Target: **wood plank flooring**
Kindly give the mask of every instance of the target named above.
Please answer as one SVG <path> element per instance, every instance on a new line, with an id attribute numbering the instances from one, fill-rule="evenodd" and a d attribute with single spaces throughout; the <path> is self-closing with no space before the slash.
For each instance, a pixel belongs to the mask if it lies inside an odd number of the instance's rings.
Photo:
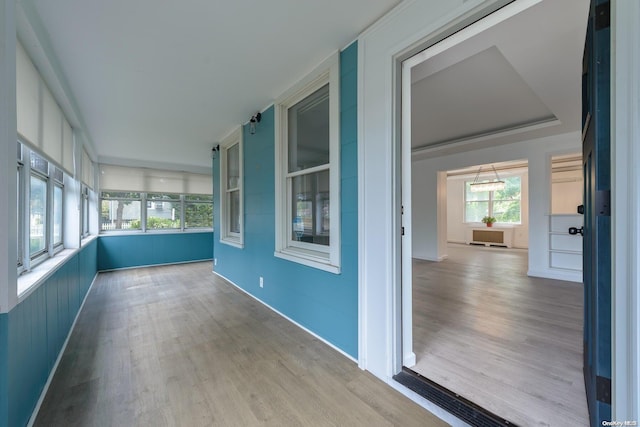
<path id="1" fill-rule="evenodd" d="M 417 364 L 412 369 L 428 378 L 503 417 L 522 426 L 588 426 L 588 421 L 582 365 L 583 284 L 527 277 L 527 252 L 519 250 L 458 245 L 449 247 L 449 258 L 439 263 L 417 260 L 413 261 L 413 335 Z"/>
<path id="2" fill-rule="evenodd" d="M 446 424 L 357 366 L 339 353 L 244 294 L 211 272 L 211 262 L 118 271 L 100 274 L 88 298 L 36 420 L 35 426 L 246 426 L 262 425 L 285 426 L 442 426 Z"/>

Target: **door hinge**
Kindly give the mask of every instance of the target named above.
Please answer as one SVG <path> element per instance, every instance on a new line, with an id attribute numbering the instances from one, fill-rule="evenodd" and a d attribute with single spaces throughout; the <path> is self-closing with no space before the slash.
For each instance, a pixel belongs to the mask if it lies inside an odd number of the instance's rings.
<path id="1" fill-rule="evenodd" d="M 403 227 L 401 227 L 401 235 L 404 236 L 405 234 L 405 228 Z"/>
<path id="2" fill-rule="evenodd" d="M 596 190 L 595 205 L 595 216 L 611 216 L 610 190 Z"/>
<path id="3" fill-rule="evenodd" d="M 606 377 L 598 376 L 596 378 L 596 397 L 597 401 L 607 404 L 611 405 L 611 379 Z"/>

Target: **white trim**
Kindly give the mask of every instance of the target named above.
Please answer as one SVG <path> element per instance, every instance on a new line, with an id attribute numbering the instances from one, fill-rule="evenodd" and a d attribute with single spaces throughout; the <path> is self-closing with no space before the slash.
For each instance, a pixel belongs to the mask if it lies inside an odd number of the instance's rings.
<path id="1" fill-rule="evenodd" d="M 612 187 L 612 331 L 612 420 L 638 420 L 640 416 L 640 331 L 638 327 L 640 320 L 640 229 L 637 218 L 640 207 L 640 150 L 637 145 L 640 138 L 640 86 L 637 77 L 640 67 L 640 5 L 637 1 L 615 0 L 611 2 L 612 44 L 611 55 L 612 77 L 611 83 L 612 131 L 611 139 Z"/>
<path id="2" fill-rule="evenodd" d="M 27 427 L 32 427 L 36 419 L 41 406 L 45 398 L 51 383 L 54 377 L 60 362 L 63 356 L 71 336 L 74 330 L 79 317 L 82 312 L 84 305 L 95 283 L 99 273 L 97 271 L 88 289 L 78 310 L 64 342 L 59 352 L 55 362 L 51 370 L 35 407 L 28 421 Z"/>
<path id="3" fill-rule="evenodd" d="M 265 302 L 247 291 L 239 286 L 235 283 L 219 273 L 215 271 L 212 271 L 213 274 L 219 277 L 238 289 L 240 291 L 252 298 L 263 305 L 290 322 L 317 339 L 330 347 L 347 358 L 355 363 L 358 363 L 357 359 L 347 353 L 322 337 L 300 324 Z"/>
<path id="4" fill-rule="evenodd" d="M 548 268 L 550 269 L 529 269 L 527 272 L 527 276 L 533 277 L 546 278 L 555 280 L 568 281 L 574 282 L 582 284 L 583 280 L 583 276 L 582 272 L 576 271 L 572 271 L 556 269 Z"/>
<path id="5" fill-rule="evenodd" d="M 452 140 L 448 141 L 444 141 L 428 145 L 419 146 L 412 149 L 412 155 L 433 154 L 443 150 L 462 147 L 491 139 L 516 135 L 522 133 L 559 125 L 563 122 L 554 117 L 533 123 L 513 127 L 497 131 Z"/>
<path id="6" fill-rule="evenodd" d="M 434 146 L 412 148 L 411 125 L 411 106 L 412 84 L 411 74 L 412 68 L 437 55 L 475 36 L 501 22 L 517 14 L 542 0 L 523 0 L 517 3 L 517 6 L 505 7 L 482 19 L 475 22 L 456 33 L 431 46 L 402 62 L 401 87 L 401 104 L 400 123 L 402 128 L 400 144 L 402 153 L 401 178 L 396 171 L 391 178 L 395 181 L 401 179 L 403 215 L 401 220 L 404 233 L 401 244 L 401 302 L 400 301 L 402 341 L 398 346 L 396 339 L 393 344 L 390 364 L 393 373 L 400 369 L 396 360 L 400 359 L 404 362 L 415 363 L 415 355 L 413 351 L 412 290 L 412 220 L 411 216 L 412 196 L 411 188 L 412 174 L 412 155 L 429 151 L 436 151 L 450 145 L 445 142 Z M 478 136 L 461 140 L 452 141 L 448 143 L 455 145 L 466 145 L 480 141 L 487 136 Z M 536 126 L 546 126 L 553 122 L 555 118 L 541 123 L 532 124 L 521 129 L 514 129 L 504 130 L 504 133 L 517 133 Z M 398 84 L 392 84 L 392 100 L 397 99 Z M 394 303 L 390 310 L 392 313 L 398 310 L 398 303 Z M 394 56 L 397 63 L 402 56 L 402 52 Z M 392 335 L 397 329 L 397 325 L 391 327 Z M 393 230 L 392 235 L 399 231 Z M 399 116 L 395 114 L 392 119 Z"/>
<path id="7" fill-rule="evenodd" d="M 365 158 L 363 149 L 364 121 L 363 105 L 365 101 L 364 92 L 364 66 L 365 62 L 364 51 L 365 42 L 362 37 L 358 40 L 357 63 L 357 143 L 357 149 L 358 153 L 357 160 L 357 178 L 358 198 L 357 202 L 358 210 L 358 235 L 357 239 L 359 251 L 357 264 L 358 278 L 358 355 L 359 358 L 358 367 L 363 370 L 367 367 L 368 333 L 367 323 L 368 301 L 366 281 L 367 269 L 366 259 L 364 255 L 366 240 L 365 236 L 366 232 L 365 222 L 366 218 L 364 211 L 366 199 L 365 196 Z"/>
<path id="8" fill-rule="evenodd" d="M 220 242 L 235 247 L 240 248 L 244 248 L 244 170 L 243 166 L 244 162 L 243 151 L 243 133 L 242 126 L 239 126 L 228 134 L 220 143 L 220 176 L 219 180 L 220 190 Z M 236 233 L 229 230 L 229 208 L 227 196 L 229 190 L 227 180 L 227 150 L 237 144 L 238 146 L 239 177 L 237 185 L 233 190 L 239 191 L 239 224 L 240 232 Z"/>
<path id="9" fill-rule="evenodd" d="M 412 363 L 404 366 L 410 367 L 416 364 L 416 357 L 413 351 L 413 340 L 412 273 L 412 219 L 412 166 L 411 162 L 412 152 L 411 113 L 411 97 L 412 93 L 411 68 L 410 61 L 406 61 L 402 65 L 401 81 L 402 85 L 401 110 L 401 162 L 402 208 L 403 212 L 401 220 L 404 231 L 401 246 L 401 316 L 400 321 L 402 325 L 401 352 L 402 363 Z M 399 370 L 403 366 L 395 366 L 395 370 Z"/>
<path id="10" fill-rule="evenodd" d="M 331 273 L 338 274 L 341 272 L 340 267 L 329 264 L 325 259 L 319 256 L 315 256 L 311 254 L 306 254 L 303 250 L 298 251 L 288 248 L 280 252 L 274 252 L 275 257 L 294 262 L 310 267 L 326 271 Z"/>
<path id="11" fill-rule="evenodd" d="M 155 264 L 150 264 L 135 266 L 117 268 L 109 269 L 98 270 L 99 273 L 126 270 L 145 268 L 149 268 L 153 267 L 175 265 L 196 263 L 213 261 L 213 257 L 211 258 L 199 259 L 183 261 L 171 262 Z"/>
<path id="12" fill-rule="evenodd" d="M 290 261 L 338 274 L 340 270 L 341 254 L 340 217 L 340 86 L 339 53 L 336 52 L 308 75 L 278 98 L 274 104 L 275 142 L 275 256 Z M 300 171 L 288 173 L 287 127 L 288 109 L 329 83 L 329 136 L 330 140 L 329 165 L 322 165 Z M 302 245 L 291 239 L 290 225 L 292 221 L 290 209 L 290 182 L 292 177 L 329 169 L 329 189 L 331 231 L 329 246 L 313 244 Z"/>

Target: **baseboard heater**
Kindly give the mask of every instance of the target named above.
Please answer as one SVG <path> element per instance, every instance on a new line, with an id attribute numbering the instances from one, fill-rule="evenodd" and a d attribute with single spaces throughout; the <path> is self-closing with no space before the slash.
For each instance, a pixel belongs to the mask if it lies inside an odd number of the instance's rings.
<path id="1" fill-rule="evenodd" d="M 502 228 L 498 229 L 485 227 L 487 228 L 472 228 L 468 229 L 466 243 L 469 244 L 482 244 L 488 246 L 494 245 L 499 246 L 504 246 L 510 248 L 512 245 L 512 239 L 513 229 L 509 228 Z"/>

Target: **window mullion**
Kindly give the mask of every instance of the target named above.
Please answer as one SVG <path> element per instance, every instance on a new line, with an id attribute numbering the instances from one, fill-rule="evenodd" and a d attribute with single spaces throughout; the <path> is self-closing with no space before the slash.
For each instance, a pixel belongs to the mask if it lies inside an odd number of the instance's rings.
<path id="1" fill-rule="evenodd" d="M 146 227 L 147 219 L 147 212 L 148 208 L 147 199 L 147 193 L 142 193 L 140 194 L 141 198 L 141 207 L 140 211 L 141 230 L 143 233 L 147 231 Z"/>

